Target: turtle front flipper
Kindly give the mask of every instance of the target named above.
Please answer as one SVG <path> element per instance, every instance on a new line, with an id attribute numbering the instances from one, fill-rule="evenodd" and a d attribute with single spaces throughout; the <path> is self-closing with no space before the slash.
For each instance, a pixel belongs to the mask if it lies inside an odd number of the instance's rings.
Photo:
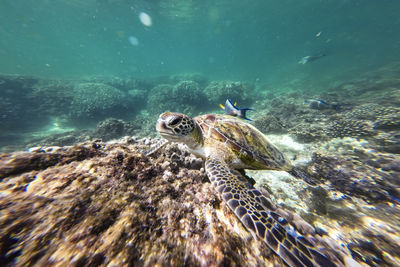
<path id="1" fill-rule="evenodd" d="M 300 234 L 289 224 L 287 220 L 271 210 L 266 203 L 268 203 L 267 199 L 244 178 L 238 171 L 231 169 L 225 164 L 218 160 L 212 159 L 208 159 L 205 164 L 207 174 L 213 185 L 221 195 L 223 200 L 237 216 L 245 226 L 249 230 L 265 241 L 268 246 L 277 254 L 290 266 L 338 266 L 319 251 L 312 242 Z"/>

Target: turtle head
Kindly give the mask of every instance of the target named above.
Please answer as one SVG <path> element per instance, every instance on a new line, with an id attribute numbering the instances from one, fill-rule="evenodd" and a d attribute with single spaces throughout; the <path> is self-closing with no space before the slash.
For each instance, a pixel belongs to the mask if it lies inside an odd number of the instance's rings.
<path id="1" fill-rule="evenodd" d="M 190 147 L 195 147 L 202 144 L 202 134 L 200 128 L 196 122 L 190 117 L 184 114 L 178 113 L 169 112 L 165 112 L 160 115 L 157 121 L 156 128 L 162 137 L 170 141 L 184 143 Z"/>

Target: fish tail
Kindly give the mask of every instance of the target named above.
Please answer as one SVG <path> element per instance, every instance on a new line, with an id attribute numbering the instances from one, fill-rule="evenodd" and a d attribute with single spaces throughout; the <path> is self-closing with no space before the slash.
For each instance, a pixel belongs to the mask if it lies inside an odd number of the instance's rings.
<path id="1" fill-rule="evenodd" d="M 240 108 L 242 109 L 238 109 L 238 116 L 246 120 L 253 121 L 246 116 L 246 112 L 249 110 L 254 110 L 250 108 Z"/>

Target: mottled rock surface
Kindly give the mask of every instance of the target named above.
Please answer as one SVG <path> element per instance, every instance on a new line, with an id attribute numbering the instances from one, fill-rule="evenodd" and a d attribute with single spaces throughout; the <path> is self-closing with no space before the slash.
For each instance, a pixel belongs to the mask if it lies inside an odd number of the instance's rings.
<path id="1" fill-rule="evenodd" d="M 87 265 L 140 266 L 171 265 L 176 266 L 255 265 L 261 266 L 268 262 L 281 262 L 263 243 L 253 239 L 236 218 L 220 201 L 204 174 L 201 161 L 187 153 L 183 152 L 174 145 L 157 154 L 155 158 L 147 158 L 138 153 L 138 143 L 128 138 L 121 142 L 105 144 L 100 142 L 91 142 L 71 147 L 35 148 L 30 151 L 2 155 L 0 159 L 0 174 L 2 180 L 0 184 L 0 265 L 26 266 L 33 264 L 45 265 L 78 266 Z"/>
<path id="2" fill-rule="evenodd" d="M 25 152 L 1 155 L 0 160 L 0 262 L 2 266 L 50 265 L 79 266 L 83 265 L 144 266 L 164 265 L 181 266 L 262 266 L 270 264 L 282 265 L 281 261 L 262 241 L 253 238 L 231 211 L 219 199 L 204 173 L 203 162 L 177 145 L 169 145 L 149 159 L 138 152 L 155 141 L 150 139 L 138 141 L 128 137 L 120 141 L 105 143 L 92 141 L 68 147 L 37 147 Z M 314 232 L 311 226 L 295 214 L 276 207 L 276 211 L 289 220 L 302 234 L 309 234 Z M 328 244 L 323 237 L 314 236 L 326 245 L 328 251 L 344 253 L 337 246 Z"/>
<path id="3" fill-rule="evenodd" d="M 28 151 L 0 155 L 0 266 L 48 265 L 79 266 L 83 265 L 144 266 L 262 266 L 269 265 L 282 266 L 282 262 L 262 241 L 253 238 L 231 211 L 221 202 L 204 173 L 202 161 L 187 152 L 179 145 L 171 144 L 151 157 L 145 157 L 139 151 L 147 148 L 156 141 L 152 139 L 137 140 L 127 137 L 119 141 L 108 142 L 92 141 L 68 147 L 36 147 Z M 382 266 L 395 266 L 400 256 L 395 252 L 396 228 L 387 222 L 375 220 L 379 213 L 371 211 L 368 216 L 361 214 L 362 205 L 356 213 L 347 204 L 346 209 L 340 206 L 322 188 L 305 191 L 299 196 L 310 199 L 310 207 L 317 211 L 305 214 L 308 221 L 316 223 L 318 234 L 330 233 L 330 237 L 317 235 L 309 224 L 294 213 L 276 206 L 276 212 L 288 219 L 297 230 L 304 234 L 311 234 L 325 246 L 327 252 L 340 254 L 346 262 L 352 259 L 346 255 L 346 245 L 357 260 Z M 385 212 L 393 212 L 392 220 L 396 215 L 396 211 L 385 208 Z M 368 243 L 370 239 L 381 242 L 373 245 Z"/>

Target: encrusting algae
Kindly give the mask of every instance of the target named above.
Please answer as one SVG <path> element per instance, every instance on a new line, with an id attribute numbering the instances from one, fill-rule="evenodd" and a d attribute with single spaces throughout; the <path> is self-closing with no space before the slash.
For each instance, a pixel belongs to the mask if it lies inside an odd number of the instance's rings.
<path id="1" fill-rule="evenodd" d="M 120 141 L 105 143 L 100 141 L 88 142 L 69 147 L 35 148 L 29 151 L 2 155 L 0 159 L 1 190 L 0 205 L 2 211 L 0 219 L 1 265 L 25 266 L 34 264 L 43 265 L 76 265 L 155 266 L 171 265 L 176 266 L 243 266 L 247 265 L 260 266 L 276 264 L 281 265 L 282 261 L 262 242 L 253 238 L 229 209 L 223 205 L 205 175 L 201 160 L 190 154 L 177 145 L 168 145 L 150 158 L 137 152 L 145 147 L 144 142 L 127 137 Z M 308 230 L 309 225 L 298 217 L 277 207 L 276 211 L 292 221 Z"/>

